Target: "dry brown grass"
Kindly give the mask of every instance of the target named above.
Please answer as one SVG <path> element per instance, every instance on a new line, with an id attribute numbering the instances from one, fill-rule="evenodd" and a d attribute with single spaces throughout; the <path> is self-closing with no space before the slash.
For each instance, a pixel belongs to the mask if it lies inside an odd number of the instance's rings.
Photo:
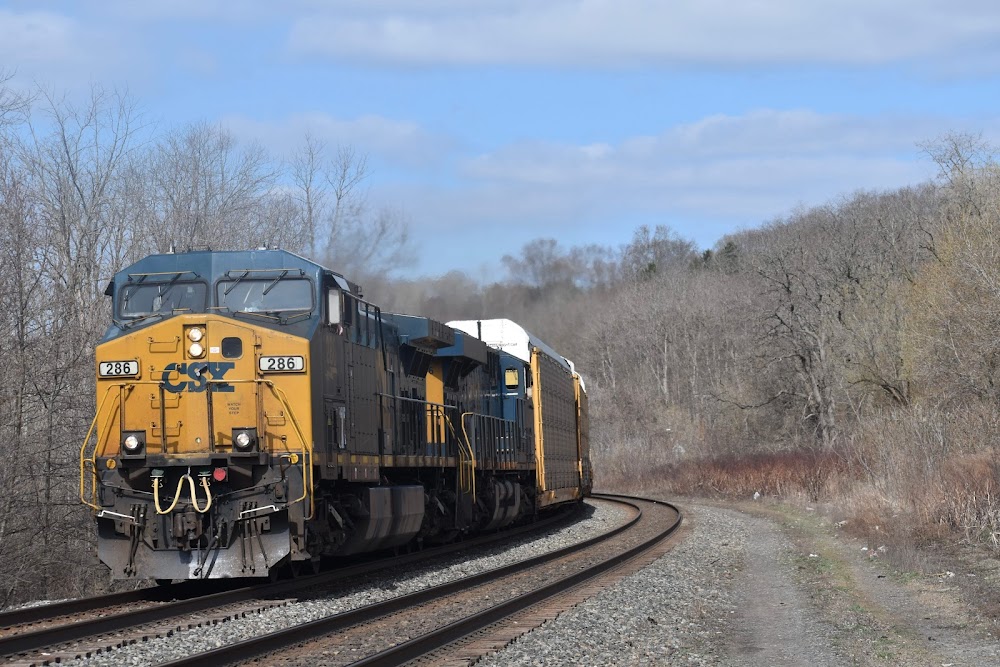
<path id="1" fill-rule="evenodd" d="M 782 498 L 803 495 L 815 501 L 827 495 L 830 483 L 848 474 L 846 461 L 835 453 L 798 450 L 737 456 L 733 455 L 698 461 L 689 461 L 659 467 L 651 472 L 660 484 L 679 494 L 721 496 L 748 498 L 756 495 Z"/>
<path id="2" fill-rule="evenodd" d="M 921 545 L 942 540 L 982 544 L 1000 552 L 1000 447 L 1000 410 L 984 407 L 956 412 L 934 412 L 916 409 L 878 415 L 858 427 L 837 450 L 791 449 L 777 452 L 692 458 L 671 462 L 661 449 L 658 457 L 641 456 L 625 447 L 603 470 L 600 486 L 635 490 L 656 488 L 680 495 L 750 499 L 755 493 L 779 500 L 824 503 L 849 531 L 865 539 L 873 550 L 884 546 L 902 566 L 919 560 L 914 551 Z"/>
<path id="3" fill-rule="evenodd" d="M 934 487 L 927 488 L 923 495 L 925 502 L 923 509 L 926 522 L 946 525 L 953 530 L 962 532 L 969 541 L 987 542 L 994 548 L 1000 549 L 1000 457 L 995 449 L 946 462 L 942 467 Z"/>
<path id="4" fill-rule="evenodd" d="M 1000 442 L 999 412 L 989 405 L 956 410 L 935 412 L 923 410 L 899 411 L 866 421 L 855 435 L 849 455 L 852 467 L 857 471 L 859 481 L 848 493 L 830 499 L 847 510 L 856 531 L 867 536 L 888 532 L 917 543 L 954 537 L 1000 549 L 1000 458 L 995 443 Z"/>

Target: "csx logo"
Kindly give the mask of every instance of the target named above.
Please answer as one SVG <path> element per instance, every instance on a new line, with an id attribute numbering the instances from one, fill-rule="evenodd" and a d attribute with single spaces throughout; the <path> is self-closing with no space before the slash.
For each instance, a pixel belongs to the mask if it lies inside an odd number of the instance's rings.
<path id="1" fill-rule="evenodd" d="M 208 381 L 208 376 L 215 381 L 222 380 L 226 373 L 235 366 L 235 362 L 196 362 L 192 363 L 169 363 L 162 372 L 161 379 L 167 391 L 174 393 L 180 393 L 184 391 L 197 392 L 205 391 Z M 229 384 L 213 382 L 213 392 L 234 392 L 234 387 Z M 171 382 L 170 376 L 175 372 L 181 377 L 177 383 Z"/>

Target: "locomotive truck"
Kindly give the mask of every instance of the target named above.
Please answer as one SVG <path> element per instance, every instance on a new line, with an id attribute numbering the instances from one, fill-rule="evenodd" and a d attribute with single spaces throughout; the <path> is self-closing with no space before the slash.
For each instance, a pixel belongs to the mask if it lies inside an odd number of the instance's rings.
<path id="1" fill-rule="evenodd" d="M 424 317 L 386 313 L 364 299 L 358 285 L 312 261 L 283 250 L 261 249 L 235 252 L 198 251 L 152 255 L 117 273 L 106 288 L 112 303 L 112 322 L 96 350 L 96 413 L 80 452 L 80 499 L 95 512 L 99 559 L 120 579 L 173 580 L 272 576 L 284 570 L 318 569 L 321 559 L 442 542 L 528 520 L 553 506 L 580 501 L 591 489 L 586 388 L 574 365 L 510 319 L 440 322 Z"/>

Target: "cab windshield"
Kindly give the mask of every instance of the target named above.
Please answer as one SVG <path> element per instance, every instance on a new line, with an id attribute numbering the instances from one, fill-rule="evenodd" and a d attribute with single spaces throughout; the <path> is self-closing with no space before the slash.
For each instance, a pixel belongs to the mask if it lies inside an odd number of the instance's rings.
<path id="1" fill-rule="evenodd" d="M 235 278 L 217 283 L 217 302 L 219 307 L 235 313 L 258 313 L 274 315 L 308 313 L 313 309 L 313 295 L 310 281 L 296 278 Z"/>
<path id="2" fill-rule="evenodd" d="M 180 282 L 172 281 L 159 283 L 151 282 L 125 285 L 122 289 L 119 305 L 119 317 L 130 320 L 151 317 L 155 315 L 167 316 L 180 312 L 205 312 L 207 288 L 203 282 Z"/>

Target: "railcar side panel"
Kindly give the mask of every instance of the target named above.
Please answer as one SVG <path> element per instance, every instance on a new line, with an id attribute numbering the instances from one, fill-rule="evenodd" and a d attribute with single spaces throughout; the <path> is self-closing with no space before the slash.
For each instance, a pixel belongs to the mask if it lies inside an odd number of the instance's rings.
<path id="1" fill-rule="evenodd" d="M 591 467 L 589 433 L 589 412 L 588 397 L 581 376 L 574 372 L 574 390 L 576 399 L 577 415 L 577 423 L 576 430 L 578 445 L 578 454 L 580 470 L 581 488 L 583 495 L 590 495 L 593 487 L 593 472 Z"/>
<path id="2" fill-rule="evenodd" d="M 540 462 L 537 473 L 538 477 L 539 505 L 543 506 L 580 497 L 580 483 L 577 429 L 577 405 L 572 377 L 562 365 L 540 349 L 536 348 L 532 351 L 531 369 L 534 381 L 533 392 L 535 419 L 536 459 Z"/>

